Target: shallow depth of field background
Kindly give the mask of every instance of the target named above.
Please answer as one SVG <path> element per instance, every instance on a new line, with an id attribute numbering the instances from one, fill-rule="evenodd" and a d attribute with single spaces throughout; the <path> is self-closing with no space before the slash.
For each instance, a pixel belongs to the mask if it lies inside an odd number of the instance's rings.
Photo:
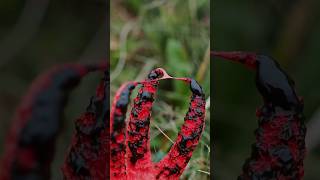
<path id="1" fill-rule="evenodd" d="M 2 156 L 4 145 L 4 138 L 11 124 L 14 112 L 33 79 L 42 72 L 58 64 L 70 62 L 80 62 L 85 63 L 106 60 L 107 37 L 106 28 L 106 1 L 102 0 L 40 0 L 42 1 L 34 0 L 1 0 L 0 3 L 0 156 Z M 103 75 L 102 73 L 93 73 L 84 79 L 77 89 L 72 92 L 65 110 L 65 118 L 63 122 L 64 126 L 61 133 L 58 138 L 56 152 L 52 168 L 52 179 L 62 179 L 60 168 L 64 160 L 67 149 L 71 141 L 71 136 L 74 130 L 74 126 L 73 122 L 85 111 L 92 95 L 94 95 L 96 87 Z"/>
<path id="2" fill-rule="evenodd" d="M 141 0 L 136 0 L 128 1 L 121 0 L 117 1 L 111 1 L 111 29 L 110 42 L 111 56 L 110 60 L 111 66 L 111 93 L 112 97 L 121 84 L 128 81 L 143 80 L 152 69 L 159 67 L 164 68 L 170 75 L 180 77 L 194 77 L 202 86 L 206 94 L 207 99 L 210 95 L 210 80 L 209 35 L 209 0 L 157 0 L 153 1 Z M 151 124 L 151 148 L 153 161 L 159 161 L 168 151 L 172 144 L 170 140 L 163 135 L 159 130 L 160 129 L 174 141 L 180 128 L 183 123 L 184 116 L 188 109 L 190 96 L 189 87 L 182 82 L 168 81 L 161 81 L 155 104 L 154 103 Z M 210 115 L 209 110 L 206 110 L 206 126 L 199 144 L 188 166 L 180 179 L 209 179 L 210 164 L 209 163 L 210 158 L 209 154 L 210 138 L 209 132 L 210 120 Z M 133 99 L 137 92 L 132 94 Z"/>
<path id="3" fill-rule="evenodd" d="M 213 10 L 213 24 L 210 25 L 213 32 L 213 38 L 211 43 L 214 50 L 238 50 L 264 52 L 273 56 L 282 66 L 295 81 L 298 94 L 304 97 L 305 105 L 305 113 L 307 124 L 314 120 L 320 121 L 320 117 L 316 113 L 320 107 L 320 55 L 319 51 L 320 33 L 320 25 L 319 20 L 320 16 L 319 5 L 319 1 L 313 0 L 278 1 L 272 0 L 258 1 L 246 0 L 242 1 L 234 0 L 215 0 Z M 214 58 L 213 78 L 215 91 L 213 105 L 214 133 L 213 142 L 215 145 L 215 157 L 213 166 L 215 174 L 214 175 L 217 180 L 230 179 L 235 179 L 240 174 L 242 166 L 246 158 L 249 157 L 251 150 L 251 144 L 255 141 L 254 136 L 254 131 L 257 127 L 257 120 L 255 116 L 255 110 L 263 103 L 254 85 L 254 73 L 250 72 L 241 65 L 224 61 L 221 59 Z M 307 155 L 305 162 L 305 180 L 311 180 L 319 179 L 320 174 L 319 170 L 320 164 L 320 139 L 316 140 L 312 140 L 314 144 L 319 143 Z M 313 127 L 318 133 L 320 128 L 319 125 Z M 311 137 L 307 137 L 308 139 L 320 137 L 318 134 Z"/>

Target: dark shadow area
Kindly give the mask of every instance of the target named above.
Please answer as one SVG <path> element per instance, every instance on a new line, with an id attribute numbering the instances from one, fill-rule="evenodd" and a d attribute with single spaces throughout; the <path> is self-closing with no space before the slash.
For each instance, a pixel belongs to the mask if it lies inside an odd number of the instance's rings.
<path id="1" fill-rule="evenodd" d="M 67 63 L 95 63 L 106 61 L 107 57 L 108 43 L 109 34 L 107 32 L 107 11 L 107 1 L 101 0 L 73 0 L 69 1 L 57 0 L 45 0 L 41 1 L 33 0 L 27 1 L 5 0 L 0 2 L 0 93 L 0 155 L 1 157 L 5 146 L 5 138 L 10 128 L 13 124 L 13 118 L 17 109 L 33 80 L 42 73 L 56 65 Z M 65 109 L 62 128 L 57 140 L 53 162 L 51 168 L 52 179 L 62 179 L 62 175 L 60 169 L 65 158 L 66 151 L 71 141 L 71 136 L 74 130 L 74 122 L 86 109 L 90 101 L 90 97 L 95 94 L 95 89 L 104 75 L 100 73 L 93 73 L 84 78 L 77 88 L 71 92 L 70 96 L 67 101 Z M 48 96 L 54 95 L 49 92 Z"/>

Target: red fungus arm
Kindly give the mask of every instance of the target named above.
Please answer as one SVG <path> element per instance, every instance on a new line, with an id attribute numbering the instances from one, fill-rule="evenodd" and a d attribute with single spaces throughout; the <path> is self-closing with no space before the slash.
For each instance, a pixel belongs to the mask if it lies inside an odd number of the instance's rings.
<path id="1" fill-rule="evenodd" d="M 66 64 L 67 65 L 56 66 L 38 77 L 32 84 L 22 101 L 17 110 L 10 129 L 6 138 L 4 154 L 1 161 L 0 175 L 0 179 L 3 180 L 24 178 L 35 179 L 50 179 L 50 166 L 53 158 L 56 138 L 61 126 L 61 122 L 64 106 L 66 103 L 69 93 L 88 72 L 103 68 L 104 68 L 104 65 L 93 66 L 87 65 Z"/>
<path id="2" fill-rule="evenodd" d="M 93 178 L 101 180 L 110 178 L 109 169 L 110 157 L 109 159 L 110 147 L 110 134 L 109 127 L 110 129 L 109 114 L 109 81 L 107 73 L 105 71 L 105 77 L 98 86 L 96 91 L 96 95 L 91 98 L 90 104 L 87 108 L 87 110 L 75 123 L 76 130 L 71 142 L 71 146 L 65 160 L 65 162 L 62 168 L 64 179 L 69 179 L 73 180 L 80 179 L 88 179 Z"/>
<path id="3" fill-rule="evenodd" d="M 126 137 L 126 123 L 125 118 L 126 120 L 127 107 L 130 101 L 130 96 L 132 91 L 135 87 L 137 83 L 130 82 L 122 85 L 118 90 L 114 98 L 111 110 L 110 119 L 111 137 L 110 146 L 111 150 L 110 169 L 111 178 L 121 179 L 125 179 L 126 175 Z"/>
<path id="4" fill-rule="evenodd" d="M 205 119 L 205 97 L 200 85 L 193 79 L 189 81 L 192 93 L 190 105 L 189 109 L 185 117 L 183 125 L 174 144 L 171 148 L 169 152 L 160 162 L 155 165 L 156 171 L 156 179 L 177 179 L 181 176 L 191 157 L 193 152 L 197 145 L 201 136 L 204 127 Z"/>
<path id="5" fill-rule="evenodd" d="M 303 167 L 303 160 L 305 156 L 305 132 L 306 132 L 302 117 L 303 117 L 302 113 L 291 112 L 275 113 L 271 110 L 270 106 L 265 105 L 258 110 L 257 116 L 259 119 L 259 127 L 255 132 L 256 142 L 252 147 L 251 157 L 248 158 L 243 167 L 243 171 L 239 179 L 249 180 L 254 178 L 275 179 L 291 179 L 302 180 L 304 172 Z"/>
<path id="6" fill-rule="evenodd" d="M 255 62 L 256 78 L 256 86 L 263 98 L 265 104 L 257 111 L 258 123 L 259 127 L 255 132 L 256 138 L 256 142 L 252 147 L 252 153 L 243 166 L 243 171 L 241 175 L 238 179 L 250 180 L 251 179 L 292 179 L 301 180 L 304 174 L 303 165 L 306 150 L 305 143 L 305 136 L 306 130 L 303 118 L 303 104 L 296 94 L 293 81 L 288 76 L 280 67 L 279 64 L 270 57 L 263 55 L 241 52 L 214 52 L 213 55 L 229 59 L 243 63 L 248 66 Z"/>
<path id="7" fill-rule="evenodd" d="M 216 57 L 219 57 L 236 62 L 238 62 L 242 64 L 251 69 L 256 69 L 257 62 L 256 61 L 257 56 L 256 53 L 250 53 L 236 52 L 238 51 L 232 52 L 214 51 L 213 50 L 210 54 Z"/>
<path id="8" fill-rule="evenodd" d="M 205 105 L 205 99 L 202 89 L 196 81 L 188 78 L 176 78 L 169 76 L 163 69 L 159 68 L 152 71 L 146 80 L 141 82 L 129 82 L 120 87 L 115 96 L 111 112 L 111 125 L 112 129 L 111 136 L 111 179 L 130 179 L 135 180 L 164 179 L 178 179 L 192 156 L 192 153 L 198 143 L 202 131 L 204 127 Z M 160 163 L 152 163 L 151 158 L 149 128 L 152 106 L 159 81 L 169 79 L 181 80 L 189 83 L 192 94 L 189 110 L 185 118 L 185 122 L 177 138 L 177 141 L 171 149 L 168 155 Z M 142 85 L 137 96 L 134 100 L 134 104 L 131 111 L 127 129 L 126 136 L 122 133 L 125 126 L 125 115 L 131 91 L 137 83 Z M 126 144 L 122 143 L 126 140 Z M 126 149 L 123 149 L 124 145 Z"/>
<path id="9" fill-rule="evenodd" d="M 142 87 L 140 88 L 137 96 L 134 100 L 134 104 L 130 114 L 129 123 L 127 129 L 127 178 L 130 179 L 154 179 L 153 166 L 151 159 L 151 153 L 149 145 L 150 143 L 149 129 L 152 106 L 159 81 L 155 80 L 163 76 L 163 72 L 158 68 L 150 73 L 145 83 L 142 83 Z"/>

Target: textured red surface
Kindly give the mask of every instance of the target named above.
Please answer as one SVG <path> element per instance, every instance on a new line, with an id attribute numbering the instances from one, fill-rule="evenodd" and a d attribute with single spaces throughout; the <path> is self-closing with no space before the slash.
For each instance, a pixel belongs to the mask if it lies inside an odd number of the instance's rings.
<path id="1" fill-rule="evenodd" d="M 104 69 L 106 65 L 90 66 L 71 64 L 56 66 L 38 77 L 32 84 L 26 95 L 21 102 L 12 121 L 12 125 L 6 138 L 4 154 L 1 160 L 0 177 L 1 180 L 25 178 L 34 179 L 48 179 L 50 176 L 50 167 L 52 159 L 53 159 L 56 135 L 57 135 L 60 129 L 60 124 L 65 103 L 67 99 L 69 91 L 73 89 L 84 75 L 91 71 L 99 69 Z"/>
<path id="2" fill-rule="evenodd" d="M 127 179 L 139 179 L 143 178 L 150 179 L 154 179 L 153 165 L 151 162 L 151 153 L 149 143 L 150 145 L 149 129 L 151 114 L 152 106 L 155 96 L 156 90 L 158 85 L 158 81 L 150 81 L 150 83 L 143 84 L 139 91 L 137 96 L 134 100 L 134 104 L 130 114 L 128 127 L 127 130 Z"/>
<path id="3" fill-rule="evenodd" d="M 178 79 L 189 83 L 192 94 L 189 111 L 186 115 L 184 125 L 183 125 L 175 143 L 166 157 L 158 163 L 151 162 L 150 139 L 149 128 L 153 101 L 154 101 L 159 80 L 171 78 L 161 69 L 156 69 L 150 73 L 146 81 L 140 83 L 142 85 L 134 102 L 128 122 L 126 136 L 123 136 L 125 119 L 122 119 L 121 132 L 116 133 L 115 139 L 121 143 L 121 146 L 117 145 L 111 145 L 112 158 L 110 163 L 112 168 L 111 169 L 111 179 L 130 179 L 134 180 L 165 179 L 177 179 L 179 178 L 190 159 L 193 151 L 197 145 L 203 129 L 204 128 L 205 106 L 205 102 L 204 95 L 201 88 L 194 79 L 182 78 Z M 117 113 L 117 109 L 115 105 L 113 105 L 111 112 L 111 124 L 116 119 L 112 117 Z M 119 97 L 125 86 L 122 86 L 115 97 L 114 104 L 117 104 Z M 130 94 L 126 93 L 126 98 L 129 98 Z M 119 113 L 123 118 L 123 112 Z M 126 145 L 122 143 L 126 141 Z M 120 158 L 126 158 L 121 160 Z"/>
<path id="4" fill-rule="evenodd" d="M 258 128 L 255 132 L 256 137 L 256 141 L 252 146 L 252 151 L 251 155 L 244 164 L 242 174 L 237 178 L 243 180 L 260 179 L 301 180 L 304 174 L 303 163 L 306 151 L 305 142 L 305 136 L 306 130 L 303 118 L 303 104 L 301 99 L 296 94 L 293 81 L 289 77 L 281 68 L 279 64 L 270 57 L 260 54 L 240 52 L 213 52 L 212 55 L 224 58 L 244 64 L 246 66 L 256 70 L 256 86 L 262 96 L 265 104 L 257 110 L 258 124 Z"/>
<path id="5" fill-rule="evenodd" d="M 192 95 L 189 109 L 185 117 L 183 125 L 174 144 L 171 148 L 169 152 L 160 162 L 155 165 L 156 171 L 156 179 L 166 179 L 168 178 L 173 179 L 178 179 L 184 170 L 188 163 L 192 155 L 192 153 L 196 147 L 199 141 L 202 131 L 204 127 L 205 105 L 205 101 L 203 93 L 198 94 L 198 93 L 193 92 L 193 95 Z"/>
<path id="6" fill-rule="evenodd" d="M 120 87 L 115 96 L 112 104 L 110 120 L 111 134 L 110 149 L 111 147 L 110 168 L 110 173 L 114 178 L 123 179 L 126 177 L 126 123 L 125 121 L 127 109 L 130 99 L 131 92 L 135 87 L 137 83 L 128 83 L 124 84 Z"/>
<path id="7" fill-rule="evenodd" d="M 304 174 L 303 165 L 303 160 L 305 156 L 305 144 L 304 146 L 305 128 L 301 120 L 302 115 L 298 113 L 275 113 L 268 111 L 271 109 L 265 109 L 267 107 L 263 107 L 265 112 L 258 113 L 259 121 L 259 127 L 256 131 L 256 142 L 253 146 L 252 156 L 248 159 L 244 166 L 242 174 L 240 179 L 251 179 L 254 177 L 263 177 L 267 179 L 281 179 L 285 180 L 298 179 L 296 180 L 302 179 Z"/>
<path id="8" fill-rule="evenodd" d="M 72 139 L 71 144 L 64 163 L 62 170 L 65 179 L 88 179 L 92 178 L 97 179 L 109 179 L 109 164 L 110 160 L 109 155 L 110 151 L 109 146 L 110 136 L 109 125 L 109 99 L 108 101 L 109 93 L 109 84 L 106 73 L 105 77 L 97 88 L 96 95 L 92 97 L 90 104 L 87 108 L 87 110 L 75 123 L 76 130 Z"/>

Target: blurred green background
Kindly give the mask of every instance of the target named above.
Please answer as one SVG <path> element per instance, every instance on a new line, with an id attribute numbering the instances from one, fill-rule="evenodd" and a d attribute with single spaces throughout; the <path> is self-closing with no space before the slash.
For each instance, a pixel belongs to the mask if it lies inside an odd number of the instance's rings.
<path id="1" fill-rule="evenodd" d="M 98 62 L 106 59 L 107 37 L 106 29 L 107 27 L 106 19 L 107 11 L 105 0 L 26 0 L 1 0 L 0 3 L 0 109 L 0 156 L 2 155 L 5 135 L 11 125 L 14 112 L 31 83 L 38 75 L 55 65 L 70 62 L 80 62 L 84 63 L 93 62 Z M 53 179 L 62 179 L 60 168 L 64 160 L 66 152 L 71 140 L 71 136 L 74 130 L 74 120 L 79 117 L 81 113 L 85 111 L 91 96 L 94 95 L 96 87 L 103 74 L 95 73 L 85 78 L 77 89 L 72 92 L 67 106 L 65 112 L 64 126 L 57 142 L 56 155 L 54 159 L 52 170 Z"/>
<path id="2" fill-rule="evenodd" d="M 211 38 L 212 49 L 229 51 L 236 50 L 250 51 L 266 53 L 274 57 L 295 81 L 298 94 L 304 97 L 306 122 L 310 124 L 315 121 L 320 121 L 319 115 L 315 115 L 320 106 L 320 72 L 320 56 L 319 51 L 320 33 L 320 24 L 318 20 L 320 13 L 319 9 L 320 1 L 312 0 L 266 0 L 262 1 L 252 0 L 214 0 L 212 11 L 213 22 L 211 26 L 212 40 Z M 214 121 L 213 131 L 214 135 L 212 142 L 215 146 L 214 152 L 215 156 L 213 166 L 215 179 L 235 179 L 240 174 L 243 163 L 250 154 L 251 150 L 251 144 L 255 141 L 253 132 L 257 127 L 257 120 L 255 116 L 255 110 L 263 103 L 255 87 L 254 80 L 254 73 L 249 71 L 240 65 L 214 58 L 214 67 L 212 71 L 213 86 L 215 91 L 213 101 L 214 109 L 212 113 Z M 315 146 L 320 140 L 314 132 L 318 132 L 319 122 L 317 126 L 313 125 L 309 130 L 314 133 L 307 137 L 307 142 L 313 144 L 305 161 L 305 180 L 317 180 L 320 176 L 319 170 L 320 164 L 320 146 Z"/>
<path id="3" fill-rule="evenodd" d="M 164 68 L 170 75 L 180 77 L 194 77 L 202 86 L 206 94 L 207 101 L 210 96 L 210 66 L 209 49 L 210 13 L 209 0 L 156 0 L 152 1 L 148 0 L 119 0 L 117 1 L 111 1 L 111 27 L 110 42 L 111 56 L 110 60 L 111 66 L 111 95 L 113 96 L 120 85 L 128 81 L 143 80 L 152 69 L 159 67 Z M 189 105 L 190 92 L 188 86 L 182 82 L 169 81 L 161 81 L 155 104 L 154 103 L 151 124 L 151 143 L 152 157 L 153 161 L 159 161 L 168 151 L 173 143 L 169 139 L 174 141 L 183 122 L 184 117 Z M 209 179 L 210 163 L 209 165 L 210 155 L 210 113 L 207 108 L 206 115 L 206 126 L 199 144 L 188 166 L 180 179 Z M 136 91 L 132 96 L 136 96 Z M 164 135 L 165 133 L 169 138 Z"/>

